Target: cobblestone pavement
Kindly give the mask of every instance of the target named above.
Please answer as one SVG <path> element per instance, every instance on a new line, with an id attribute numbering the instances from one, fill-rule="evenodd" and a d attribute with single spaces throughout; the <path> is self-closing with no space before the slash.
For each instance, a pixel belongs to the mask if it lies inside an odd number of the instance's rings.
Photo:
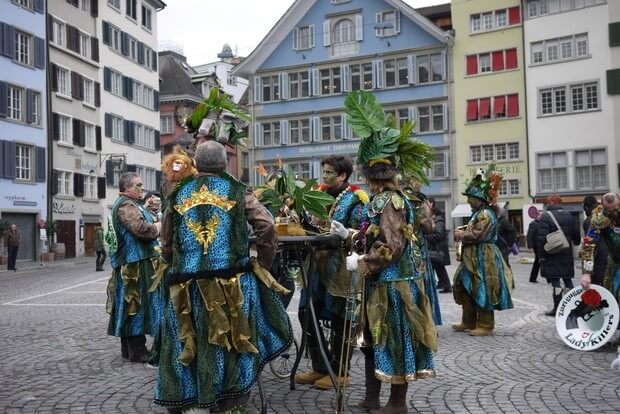
<path id="1" fill-rule="evenodd" d="M 0 272 L 0 347 L 2 354 L 0 365 L 0 413 L 166 413 L 164 409 L 151 403 L 156 370 L 120 360 L 119 339 L 106 336 L 105 290 L 108 272 L 94 272 L 94 260 L 67 262 L 28 269 L 23 265 L 18 272 Z M 517 286 L 513 294 L 515 309 L 496 313 L 496 334 L 491 337 L 471 337 L 466 334 L 452 332 L 448 325 L 459 321 L 460 311 L 449 294 L 440 295 L 444 324 L 439 330 L 440 348 L 436 358 L 437 378 L 411 384 L 409 390 L 410 412 L 437 413 L 620 413 L 620 371 L 610 371 L 609 366 L 615 355 L 615 349 L 609 345 L 596 352 L 577 352 L 564 345 L 556 333 L 552 319 L 543 315 L 551 301 L 551 288 L 543 281 L 535 284 L 527 283 L 530 267 L 513 261 Z M 263 375 L 269 413 L 333 413 L 334 396 L 332 392 L 318 391 L 308 386 L 299 386 L 292 392 L 286 380 L 278 379 L 266 368 Z M 355 407 L 363 396 L 363 361 L 360 351 L 355 351 L 352 364 L 352 383 L 347 403 L 351 414 L 364 412 Z M 259 413 L 260 401 L 257 392 L 253 392 L 249 408 L 251 413 Z M 385 385 L 382 396 L 385 403 L 390 389 Z M 290 312 L 291 318 L 297 327 L 297 313 Z M 294 311 L 297 302 L 292 302 L 289 309 Z M 453 273 L 456 266 L 449 266 L 449 272 Z"/>

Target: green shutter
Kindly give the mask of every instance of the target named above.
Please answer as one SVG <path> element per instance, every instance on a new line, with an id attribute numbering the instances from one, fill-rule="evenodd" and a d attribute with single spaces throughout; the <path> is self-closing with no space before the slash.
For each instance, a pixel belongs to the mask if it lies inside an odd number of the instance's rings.
<path id="1" fill-rule="evenodd" d="M 608 95 L 620 95 L 620 69 L 612 69 L 607 71 L 607 91 Z"/>
<path id="2" fill-rule="evenodd" d="M 609 23 L 609 43 L 610 47 L 620 46 L 620 22 Z"/>

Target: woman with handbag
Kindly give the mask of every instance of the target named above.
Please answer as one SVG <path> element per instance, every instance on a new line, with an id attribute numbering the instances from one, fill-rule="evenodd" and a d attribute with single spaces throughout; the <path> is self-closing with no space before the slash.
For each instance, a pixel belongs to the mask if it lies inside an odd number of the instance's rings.
<path id="1" fill-rule="evenodd" d="M 572 245 L 580 245 L 580 232 L 577 224 L 570 213 L 562 208 L 562 200 L 558 194 L 551 194 L 546 201 L 546 211 L 542 216 L 538 225 L 536 245 L 541 268 L 541 274 L 553 287 L 553 309 L 544 314 L 548 316 L 555 316 L 557 308 L 563 296 L 563 291 L 560 280 L 564 281 L 564 291 L 568 291 L 574 287 L 572 280 L 574 276 L 574 262 Z M 568 245 L 561 249 L 557 248 L 552 250 L 549 249 L 549 241 L 558 239 L 558 234 L 552 234 L 560 229 Z"/>
<path id="2" fill-rule="evenodd" d="M 433 198 L 429 198 L 433 215 L 434 231 L 430 234 L 426 234 L 428 246 L 429 257 L 437 276 L 438 281 L 437 288 L 441 293 L 448 293 L 452 292 L 451 282 L 445 267 L 446 265 L 450 265 L 450 258 L 445 224 L 444 213 L 437 207 Z"/>

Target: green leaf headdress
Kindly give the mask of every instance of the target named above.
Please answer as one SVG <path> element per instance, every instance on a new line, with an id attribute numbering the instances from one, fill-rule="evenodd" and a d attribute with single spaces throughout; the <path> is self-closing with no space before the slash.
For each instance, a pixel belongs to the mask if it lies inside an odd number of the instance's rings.
<path id="1" fill-rule="evenodd" d="M 353 130 L 362 140 L 358 148 L 357 163 L 362 166 L 362 174 L 366 177 L 372 179 L 385 179 L 393 177 L 399 172 L 411 177 L 424 184 L 428 184 L 425 169 L 431 167 L 433 159 L 431 147 L 419 140 L 410 138 L 414 125 L 410 120 L 402 125 L 400 130 L 396 129 L 393 120 L 386 117 L 375 96 L 370 93 L 362 91 L 354 91 L 347 94 L 345 101 L 345 111 L 347 115 L 347 121 Z"/>
<path id="2" fill-rule="evenodd" d="M 474 176 L 471 180 L 466 181 L 466 189 L 462 194 L 466 196 L 475 197 L 484 201 L 491 205 L 495 205 L 497 202 L 499 191 L 499 187 L 502 180 L 502 175 L 498 172 L 495 164 L 491 163 L 486 170 L 482 168 L 479 168 Z"/>

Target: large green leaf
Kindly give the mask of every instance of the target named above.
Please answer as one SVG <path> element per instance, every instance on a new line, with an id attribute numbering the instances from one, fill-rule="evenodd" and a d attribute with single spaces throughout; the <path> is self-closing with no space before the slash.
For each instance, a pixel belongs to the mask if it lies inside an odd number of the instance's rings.
<path id="1" fill-rule="evenodd" d="M 345 111 L 348 116 L 347 121 L 355 133 L 362 138 L 367 138 L 374 132 L 379 130 L 384 127 L 386 122 L 385 115 L 380 105 L 377 101 L 375 96 L 369 93 L 362 91 L 354 91 L 347 94 L 345 101 Z"/>
<path id="2" fill-rule="evenodd" d="M 428 184 L 428 180 L 425 169 L 431 168 L 433 164 L 433 155 L 432 148 L 427 144 L 417 139 L 404 138 L 401 136 L 399 149 L 398 153 L 399 157 L 399 169 L 404 173 L 424 184 Z"/>
<path id="3" fill-rule="evenodd" d="M 303 210 L 301 210 L 296 206 L 297 210 L 301 211 L 305 210 L 320 218 L 324 219 L 328 219 L 328 212 L 327 207 L 334 203 L 335 199 L 327 193 L 320 191 L 309 191 L 304 193 L 302 198 Z"/>

